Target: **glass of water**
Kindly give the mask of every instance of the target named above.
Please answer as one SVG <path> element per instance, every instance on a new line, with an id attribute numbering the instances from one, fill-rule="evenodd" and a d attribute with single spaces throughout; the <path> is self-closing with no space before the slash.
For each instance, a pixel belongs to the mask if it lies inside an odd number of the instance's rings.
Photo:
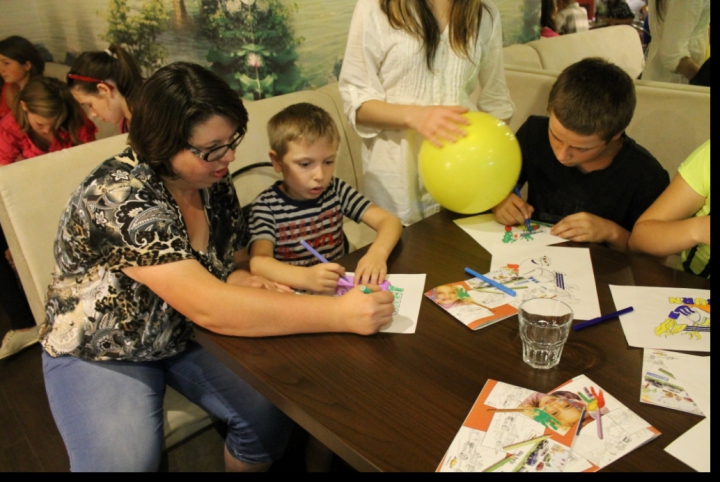
<path id="1" fill-rule="evenodd" d="M 567 339 L 574 315 L 572 309 L 565 303 L 553 298 L 534 298 L 524 302 L 518 307 L 519 330 L 523 346 L 523 360 L 532 367 L 540 369 L 551 369 L 559 363 L 564 345 Z"/>

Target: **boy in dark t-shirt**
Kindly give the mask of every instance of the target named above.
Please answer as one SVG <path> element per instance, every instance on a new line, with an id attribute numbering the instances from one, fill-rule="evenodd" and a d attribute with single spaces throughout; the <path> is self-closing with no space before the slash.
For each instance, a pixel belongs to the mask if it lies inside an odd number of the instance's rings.
<path id="1" fill-rule="evenodd" d="M 615 249 L 626 252 L 628 239 L 635 221 L 669 185 L 669 175 L 652 155 L 625 134 L 625 129 L 632 119 L 636 102 L 633 80 L 617 66 L 598 58 L 588 58 L 570 66 L 561 73 L 551 90 L 548 105 L 549 117 L 531 116 L 516 133 L 524 157 L 519 185 L 528 184 L 528 202 L 511 193 L 492 210 L 498 222 L 508 225 L 518 225 L 531 218 L 555 224 L 550 233 L 573 241 L 605 243 Z"/>

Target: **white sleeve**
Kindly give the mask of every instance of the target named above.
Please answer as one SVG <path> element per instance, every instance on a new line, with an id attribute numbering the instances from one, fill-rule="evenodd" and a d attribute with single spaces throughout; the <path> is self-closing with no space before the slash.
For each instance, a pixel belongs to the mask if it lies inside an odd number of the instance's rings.
<path id="1" fill-rule="evenodd" d="M 378 18 L 373 18 L 373 9 L 381 12 L 378 0 L 359 0 L 354 11 L 349 32 L 347 45 L 339 80 L 339 89 L 343 102 L 345 114 L 359 135 L 368 138 L 376 136 L 382 130 L 357 124 L 356 119 L 356 112 L 365 101 L 372 100 L 386 101 L 386 95 L 378 74 L 385 52 L 382 42 L 383 38 L 377 24 L 384 19 Z"/>
<path id="2" fill-rule="evenodd" d="M 663 67 L 672 72 L 676 72 L 681 59 L 685 57 L 692 57 L 690 50 L 690 40 L 693 32 L 700 20 L 704 3 L 700 0 L 683 1 L 675 0 L 668 0 L 666 4 L 663 26 L 663 33 L 660 44 L 659 54 Z"/>
<path id="3" fill-rule="evenodd" d="M 479 34 L 482 46 L 481 63 L 479 75 L 479 80 L 481 91 L 478 101 L 478 109 L 503 120 L 511 118 L 516 108 L 510 98 L 504 75 L 502 33 L 501 21 L 498 9 L 494 6 L 483 13 L 482 23 Z M 487 31 L 484 27 L 491 29 L 490 35 L 487 41 L 482 38 Z"/>

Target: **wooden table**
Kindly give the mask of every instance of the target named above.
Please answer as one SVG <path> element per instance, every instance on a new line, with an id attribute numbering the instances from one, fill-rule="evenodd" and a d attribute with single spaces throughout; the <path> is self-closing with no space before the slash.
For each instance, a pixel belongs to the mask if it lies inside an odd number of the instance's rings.
<path id="1" fill-rule="evenodd" d="M 322 334 L 253 339 L 222 336 L 197 328 L 197 340 L 304 428 L 359 471 L 434 471 L 488 378 L 544 392 L 583 373 L 662 432 L 661 436 L 603 469 L 610 471 L 685 471 L 692 470 L 662 449 L 701 419 L 686 413 L 639 403 L 643 349 L 628 347 L 619 321 L 611 321 L 577 332 L 571 331 L 559 367 L 546 371 L 533 369 L 522 361 L 516 316 L 477 331 L 470 330 L 427 299 L 423 299 L 415 335 L 381 334 L 365 337 L 348 334 Z M 462 269 L 468 265 L 483 273 L 489 271 L 490 255 L 451 221 L 456 215 L 443 211 L 404 230 L 401 241 L 389 259 L 389 271 L 395 273 L 427 273 L 426 288 L 467 278 Z M 600 246 L 590 245 L 601 310 L 604 314 L 615 310 L 608 284 L 699 288 L 709 289 L 710 281 L 665 267 L 650 258 L 625 255 Z M 360 250 L 342 259 L 342 264 L 351 270 L 365 250 Z"/>

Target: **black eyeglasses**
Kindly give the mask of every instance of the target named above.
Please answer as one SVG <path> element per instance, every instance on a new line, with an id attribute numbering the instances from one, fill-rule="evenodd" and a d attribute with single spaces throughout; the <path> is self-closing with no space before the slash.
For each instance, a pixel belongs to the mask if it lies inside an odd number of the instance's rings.
<path id="1" fill-rule="evenodd" d="M 212 148 L 207 153 L 189 144 L 187 144 L 189 150 L 195 155 L 206 162 L 213 162 L 222 159 L 229 149 L 235 150 L 244 138 L 244 134 L 236 133 L 230 143 Z"/>

